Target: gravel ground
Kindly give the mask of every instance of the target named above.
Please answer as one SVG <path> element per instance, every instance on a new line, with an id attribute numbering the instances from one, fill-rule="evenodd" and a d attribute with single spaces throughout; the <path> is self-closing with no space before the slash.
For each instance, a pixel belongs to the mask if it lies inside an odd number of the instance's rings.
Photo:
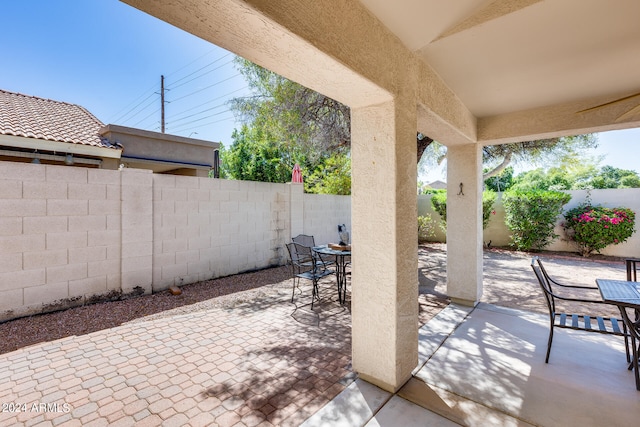
<path id="1" fill-rule="evenodd" d="M 290 269 L 284 266 L 196 283 L 182 287 L 182 294 L 178 296 L 171 295 L 168 291 L 123 300 L 87 305 L 52 313 L 31 316 L 6 322 L 0 324 L 0 354 L 45 341 L 51 341 L 73 335 L 80 335 L 117 326 L 131 321 L 151 319 L 213 308 L 229 308 L 237 304 L 277 295 L 290 295 L 291 289 Z M 546 308 L 528 264 L 532 254 L 500 250 L 485 252 L 485 291 L 482 300 L 489 303 L 545 313 Z M 446 296 L 446 244 L 434 244 L 420 245 L 419 252 L 419 309 L 419 324 L 423 324 L 445 307 L 449 302 Z M 565 276 L 559 278 L 569 280 L 577 271 L 585 272 L 585 264 L 594 275 L 582 277 L 584 284 L 593 284 L 594 277 L 622 277 L 623 260 L 611 257 L 595 256 L 588 261 L 574 254 L 544 252 L 544 257 L 551 259 L 553 269 L 561 267 L 553 264 L 553 259 L 564 259 L 563 264 L 575 265 L 567 270 L 565 265 Z"/>
<path id="2" fill-rule="evenodd" d="M 0 354 L 42 342 L 51 341 L 69 336 L 86 334 L 120 325 L 131 321 L 146 320 L 203 310 L 217 308 L 229 308 L 242 303 L 276 295 L 290 295 L 291 289 L 290 268 L 285 266 L 211 280 L 183 286 L 181 295 L 172 295 L 167 291 L 151 295 L 145 295 L 124 300 L 99 303 L 77 307 L 61 311 L 31 316 L 10 321 L 0 324 Z M 419 322 L 423 324 L 449 304 L 445 296 L 427 292 L 419 298 L 420 311 Z M 326 280 L 334 280 L 330 277 Z"/>
<path id="3" fill-rule="evenodd" d="M 99 303 L 77 307 L 57 312 L 31 316 L 10 321 L 0 324 L 0 354 L 8 352 L 41 342 L 54 340 L 73 335 L 80 335 L 117 326 L 135 319 L 146 318 L 152 315 L 167 315 L 175 313 L 172 309 L 180 309 L 184 312 L 220 307 L 229 307 L 238 303 L 256 299 L 286 289 L 290 291 L 290 269 L 286 267 L 277 267 L 250 273 L 236 275 L 183 286 L 181 295 L 172 295 L 167 291 L 151 295 L 145 295 L 124 300 Z"/>

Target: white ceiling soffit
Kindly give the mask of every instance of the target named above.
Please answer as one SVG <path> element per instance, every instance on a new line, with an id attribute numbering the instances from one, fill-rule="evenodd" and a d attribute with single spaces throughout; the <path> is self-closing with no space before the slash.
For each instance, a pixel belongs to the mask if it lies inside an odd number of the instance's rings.
<path id="1" fill-rule="evenodd" d="M 593 108 L 606 108 L 611 103 L 640 94 L 640 24 L 640 0 L 459 0 L 453 1 L 431 0 L 360 0 L 363 4 L 400 38 L 405 45 L 429 63 L 476 117 L 488 117 L 512 112 L 604 97 L 611 101 L 594 103 Z M 632 107 L 621 120 L 637 115 L 636 107 Z"/>

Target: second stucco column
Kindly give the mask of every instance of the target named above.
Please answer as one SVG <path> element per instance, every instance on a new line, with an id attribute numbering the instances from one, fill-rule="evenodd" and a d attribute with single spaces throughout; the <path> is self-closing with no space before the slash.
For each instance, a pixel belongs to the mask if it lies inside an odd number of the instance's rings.
<path id="1" fill-rule="evenodd" d="M 483 253 L 482 204 L 482 148 L 475 144 L 448 147 L 447 156 L 447 295 L 455 302 L 473 306 L 479 301 L 482 294 L 482 284 L 483 270 L 482 257 Z"/>
<path id="2" fill-rule="evenodd" d="M 352 231 L 353 253 L 352 286 L 352 340 L 353 368 L 361 378 L 393 393 L 410 378 L 412 369 L 417 365 L 418 313 L 417 239 L 416 164 L 416 106 L 408 100 L 402 104 L 398 100 L 378 105 L 352 109 Z"/>

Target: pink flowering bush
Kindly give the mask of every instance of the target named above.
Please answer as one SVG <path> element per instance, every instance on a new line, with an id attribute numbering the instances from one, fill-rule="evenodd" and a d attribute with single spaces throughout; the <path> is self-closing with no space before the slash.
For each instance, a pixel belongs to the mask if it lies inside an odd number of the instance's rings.
<path id="1" fill-rule="evenodd" d="M 582 256 L 587 257 L 594 251 L 598 253 L 607 246 L 621 243 L 627 240 L 634 232 L 635 218 L 635 213 L 627 208 L 607 208 L 600 206 L 592 206 L 588 204 L 584 204 L 568 211 L 564 215 L 566 220 L 563 226 L 569 240 L 574 241 L 579 248 Z"/>

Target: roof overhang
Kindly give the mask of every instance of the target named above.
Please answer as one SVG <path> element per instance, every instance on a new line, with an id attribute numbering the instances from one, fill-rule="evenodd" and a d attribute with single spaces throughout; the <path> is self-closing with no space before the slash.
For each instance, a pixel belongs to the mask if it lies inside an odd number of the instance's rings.
<path id="1" fill-rule="evenodd" d="M 557 136 L 639 127 L 640 123 L 640 79 L 636 76 L 640 65 L 640 2 L 636 0 L 617 0 L 613 3 L 600 0 L 397 0 L 392 2 L 385 0 L 328 0 L 321 2 L 238 0 L 156 2 L 152 0 L 122 0 L 130 4 L 311 88 L 356 108 L 382 102 L 400 92 L 406 79 L 418 78 L 418 130 L 446 145 L 472 142 L 495 143 L 530 139 L 538 135 Z"/>
<path id="2" fill-rule="evenodd" d="M 122 150 L 116 149 L 86 145 L 47 140 L 9 135 L 0 135 L 0 145 L 19 148 L 62 153 L 91 156 L 96 157 L 120 159 Z"/>
<path id="3" fill-rule="evenodd" d="M 113 144 L 118 144 L 123 147 L 122 160 L 135 164 L 144 165 L 145 169 L 152 165 L 157 165 L 152 168 L 155 172 L 160 172 L 180 168 L 194 169 L 213 168 L 215 160 L 214 151 L 219 148 L 220 143 L 174 135 L 109 124 L 100 129 L 99 133 Z"/>

